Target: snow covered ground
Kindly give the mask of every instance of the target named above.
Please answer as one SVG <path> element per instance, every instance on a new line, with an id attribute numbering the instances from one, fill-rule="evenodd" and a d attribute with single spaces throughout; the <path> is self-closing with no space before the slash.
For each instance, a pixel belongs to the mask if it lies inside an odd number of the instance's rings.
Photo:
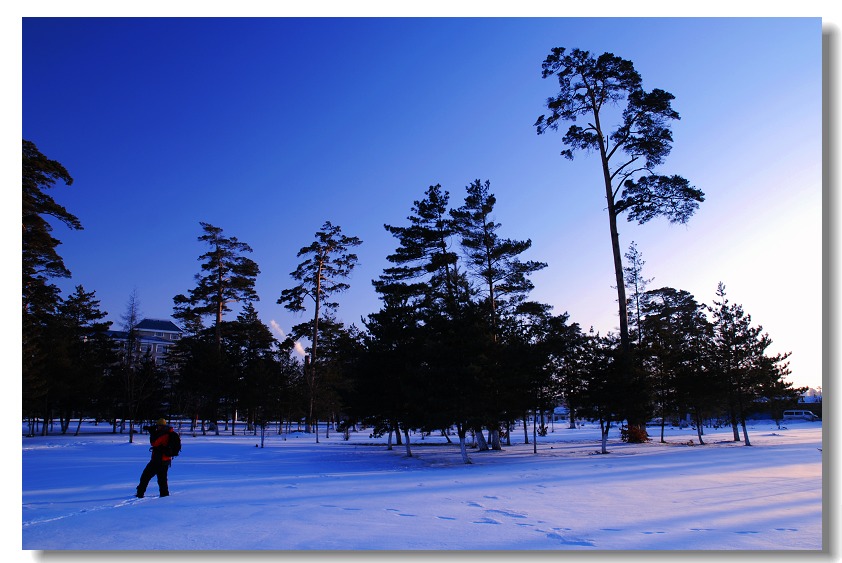
<path id="1" fill-rule="evenodd" d="M 610 434 L 609 454 L 599 455 L 599 430 L 595 424 L 569 430 L 563 422 L 539 440 L 537 455 L 519 430 L 502 452 L 470 452 L 472 465 L 462 464 L 457 444 L 448 445 L 443 437 L 413 435 L 412 459 L 401 445 L 387 451 L 385 438 L 371 438 L 368 431 L 353 433 L 347 442 L 336 432 L 316 444 L 312 434 L 268 435 L 262 449 L 256 435 L 192 435 L 183 430 L 184 450 L 170 468 L 170 498 L 158 498 L 154 478 L 145 499 L 132 498 L 138 477 L 149 457 L 147 435 L 138 435 L 131 445 L 127 435 L 111 434 L 108 427 L 86 427 L 81 436 L 22 437 L 22 550 L 304 550 L 577 550 L 581 551 L 688 550 L 822 550 L 822 422 L 789 422 L 779 430 L 772 421 L 756 421 L 748 427 L 752 448 L 733 442 L 730 428 L 705 430 L 705 446 L 696 445 L 693 429 L 667 429 L 667 444 L 658 443 L 659 428 L 651 428 L 652 442 L 633 445 L 622 443 L 616 430 Z"/>

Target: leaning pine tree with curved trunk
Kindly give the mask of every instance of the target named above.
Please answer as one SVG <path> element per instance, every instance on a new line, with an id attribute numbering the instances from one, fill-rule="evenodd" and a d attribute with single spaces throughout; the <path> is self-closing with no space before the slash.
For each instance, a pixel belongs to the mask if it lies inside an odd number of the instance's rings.
<path id="1" fill-rule="evenodd" d="M 572 124 L 562 139 L 565 148 L 560 154 L 571 160 L 574 152 L 581 150 L 598 153 L 608 216 L 619 308 L 621 357 L 630 369 L 625 369 L 628 394 L 627 414 L 630 441 L 642 441 L 648 439 L 645 428 L 646 400 L 642 392 L 636 393 L 630 361 L 631 352 L 622 259 L 617 222 L 619 216 L 626 212 L 627 220 L 643 224 L 658 216 L 664 216 L 672 223 L 686 223 L 704 199 L 704 194 L 681 176 L 656 174 L 655 169 L 662 164 L 672 147 L 671 122 L 680 118 L 670 104 L 675 96 L 659 88 L 646 92 L 641 86 L 642 80 L 632 62 L 608 53 L 595 57 L 587 51 L 557 47 L 552 49 L 542 65 L 542 78 L 556 76 L 559 84 L 559 94 L 546 100 L 546 106 L 550 113 L 539 116 L 535 124 L 538 134 L 557 129 L 559 122 L 568 121 L 575 122 L 580 116 L 588 121 L 584 126 Z M 619 115 L 614 107 L 626 105 Z"/>

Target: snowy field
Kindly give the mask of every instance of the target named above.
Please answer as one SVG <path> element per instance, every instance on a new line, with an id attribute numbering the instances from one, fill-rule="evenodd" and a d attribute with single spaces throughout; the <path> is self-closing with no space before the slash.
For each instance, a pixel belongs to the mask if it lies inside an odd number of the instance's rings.
<path id="1" fill-rule="evenodd" d="M 731 429 L 706 429 L 705 446 L 687 444 L 696 440 L 694 429 L 667 429 L 667 444 L 659 443 L 659 428 L 650 427 L 651 443 L 631 445 L 620 442 L 616 429 L 610 434 L 609 454 L 599 455 L 599 430 L 595 424 L 569 430 L 563 422 L 539 440 L 537 455 L 520 430 L 512 433 L 512 445 L 499 452 L 470 451 L 471 465 L 462 464 L 457 442 L 449 446 L 443 437 L 412 435 L 412 459 L 401 445 L 388 451 L 385 438 L 370 438 L 368 430 L 352 433 L 349 442 L 333 431 L 328 439 L 300 433 L 267 435 L 263 449 L 258 435 L 192 435 L 183 430 L 184 450 L 170 468 L 170 497 L 159 499 L 154 478 L 144 499 L 132 498 L 139 475 L 149 458 L 148 435 L 137 435 L 131 445 L 127 435 L 111 434 L 109 426 L 86 427 L 81 436 L 22 437 L 22 554 L 39 559 L 50 555 L 28 551 L 221 550 L 231 551 L 280 550 L 320 551 L 383 550 L 567 550 L 604 552 L 650 550 L 788 550 L 822 550 L 822 422 L 788 422 L 780 429 L 771 421 L 756 421 L 748 427 L 752 448 L 732 441 Z"/>

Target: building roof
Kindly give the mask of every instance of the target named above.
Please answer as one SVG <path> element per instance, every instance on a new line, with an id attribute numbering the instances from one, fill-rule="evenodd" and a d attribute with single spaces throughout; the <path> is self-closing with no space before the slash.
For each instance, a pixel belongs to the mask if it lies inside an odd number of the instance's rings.
<path id="1" fill-rule="evenodd" d="M 138 342 L 145 343 L 155 342 L 165 344 L 173 344 L 173 341 L 161 337 L 142 335 L 143 334 L 137 336 Z M 128 332 L 124 331 L 116 331 L 110 330 L 105 333 L 111 338 L 117 340 L 128 340 Z"/>
<path id="2" fill-rule="evenodd" d="M 136 329 L 163 332 L 173 332 L 182 333 L 183 331 L 171 321 L 158 319 L 143 319 L 136 327 Z"/>

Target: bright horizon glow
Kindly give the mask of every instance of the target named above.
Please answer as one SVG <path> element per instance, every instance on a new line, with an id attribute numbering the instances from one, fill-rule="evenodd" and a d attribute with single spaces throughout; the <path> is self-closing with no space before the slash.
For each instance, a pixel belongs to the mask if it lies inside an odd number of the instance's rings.
<path id="1" fill-rule="evenodd" d="M 78 216 L 86 230 L 71 233 L 59 225 L 54 232 L 73 279 L 60 283 L 66 294 L 77 284 L 94 291 L 117 328 L 130 292 L 137 288 L 143 315 L 168 319 L 174 294 L 188 292 L 199 269 L 199 220 L 208 222 L 251 246 L 260 269 L 257 309 L 262 321 L 283 332 L 313 313 L 293 316 L 276 303 L 282 289 L 290 287 L 297 252 L 327 219 L 363 241 L 349 291 L 340 297 L 339 319 L 354 325 L 380 307 L 370 283 L 379 276 L 396 244 L 382 224 L 404 225 L 411 206 L 430 184 L 442 183 L 457 208 L 470 181 L 490 179 L 501 236 L 534 241 L 527 258 L 548 262 L 549 268 L 535 275 L 533 298 L 570 313 L 571 321 L 607 333 L 618 325 L 608 228 L 596 156 L 580 154 L 571 162 L 560 157 L 562 131 L 537 136 L 532 125 L 557 84 L 540 78 L 540 64 L 553 46 L 578 47 L 600 53 L 610 51 L 635 63 L 646 89 L 657 87 L 673 93 L 681 119 L 673 125 L 674 147 L 661 172 L 682 174 L 707 197 L 687 226 L 670 226 L 661 218 L 641 226 L 620 221 L 621 249 L 637 242 L 652 289 L 666 285 L 691 292 L 699 302 L 712 303 L 718 281 L 773 338 L 772 352 L 792 351 L 790 380 L 799 386 L 822 387 L 822 94 L 821 19 L 386 19 L 233 20 L 29 19 L 23 20 L 23 136 L 70 171 L 75 185 L 53 189 L 51 195 Z"/>

